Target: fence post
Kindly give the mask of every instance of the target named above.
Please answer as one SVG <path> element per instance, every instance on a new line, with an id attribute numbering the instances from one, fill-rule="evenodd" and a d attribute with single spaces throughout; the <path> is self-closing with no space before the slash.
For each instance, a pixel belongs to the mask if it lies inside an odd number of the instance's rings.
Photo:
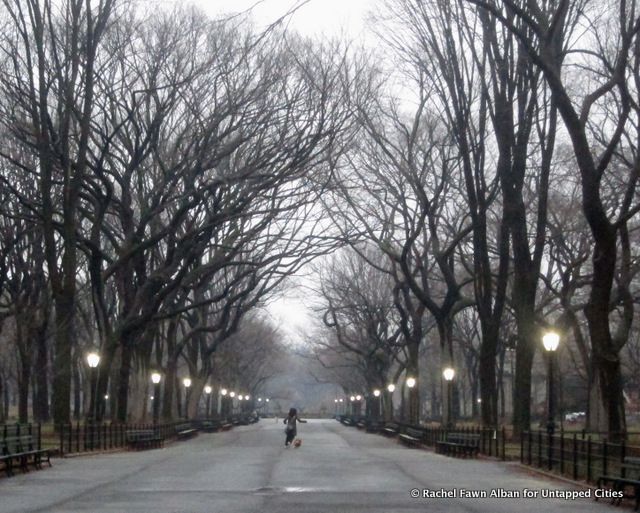
<path id="1" fill-rule="evenodd" d="M 577 441 L 577 433 L 574 432 L 573 437 L 573 479 L 576 480 L 578 479 L 578 462 Z"/>
<path id="2" fill-rule="evenodd" d="M 626 444 L 624 438 L 621 442 L 620 449 L 620 460 L 621 476 L 623 479 L 626 478 L 626 469 L 623 465 L 626 455 Z"/>
<path id="3" fill-rule="evenodd" d="M 59 428 L 59 444 L 60 442 L 59 451 L 60 457 L 64 457 L 64 424 L 61 424 Z"/>
<path id="4" fill-rule="evenodd" d="M 528 463 L 531 467 L 532 463 L 532 451 L 533 435 L 531 431 L 529 429 L 528 434 Z"/>
<path id="5" fill-rule="evenodd" d="M 564 476 L 564 465 L 565 445 L 564 432 L 562 431 L 561 430 L 560 437 L 560 474 Z"/>
<path id="6" fill-rule="evenodd" d="M 538 467 L 542 469 L 542 432 L 538 430 Z"/>
<path id="7" fill-rule="evenodd" d="M 587 482 L 591 482 L 592 480 L 592 441 L 590 434 L 587 439 Z"/>
<path id="8" fill-rule="evenodd" d="M 505 461 L 506 459 L 506 440 L 505 442 L 506 435 L 506 431 L 504 426 L 503 425 L 501 429 L 502 443 L 502 460 Z"/>
<path id="9" fill-rule="evenodd" d="M 602 474 L 607 476 L 608 472 L 608 445 L 606 440 L 603 440 L 602 445 Z"/>
<path id="10" fill-rule="evenodd" d="M 550 472 L 553 468 L 553 450 L 554 438 L 553 434 L 550 432 L 548 434 L 548 469 Z"/>

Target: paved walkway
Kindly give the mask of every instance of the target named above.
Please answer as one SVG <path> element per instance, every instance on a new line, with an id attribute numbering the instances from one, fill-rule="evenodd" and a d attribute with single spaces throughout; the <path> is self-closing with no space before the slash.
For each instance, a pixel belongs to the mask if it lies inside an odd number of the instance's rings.
<path id="1" fill-rule="evenodd" d="M 0 480 L 0 513 L 227 513 L 295 511 L 299 513 L 339 512 L 384 513 L 407 512 L 581 512 L 622 511 L 601 500 L 546 498 L 549 493 L 564 495 L 573 488 L 521 471 L 517 465 L 483 460 L 460 460 L 404 447 L 379 435 L 370 435 L 330 420 L 312 420 L 301 426 L 299 433 L 304 442 L 302 447 L 285 449 L 283 425 L 270 420 L 263 420 L 257 424 L 222 433 L 204 434 L 190 441 L 174 443 L 163 449 L 53 460 L 53 468 Z M 501 498 L 496 496 L 521 494 L 519 498 Z M 437 495 L 456 495 L 446 499 Z"/>

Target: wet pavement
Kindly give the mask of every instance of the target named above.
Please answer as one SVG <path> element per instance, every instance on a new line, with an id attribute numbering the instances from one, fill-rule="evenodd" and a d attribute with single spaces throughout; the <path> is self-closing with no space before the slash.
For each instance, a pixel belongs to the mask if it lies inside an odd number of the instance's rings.
<path id="1" fill-rule="evenodd" d="M 299 513 L 342 512 L 382 513 L 413 512 L 581 512 L 622 511 L 609 505 L 607 500 L 593 501 L 594 492 L 523 471 L 517 464 L 478 459 L 456 459 L 417 449 L 407 449 L 393 440 L 343 426 L 334 420 L 313 420 L 299 426 L 299 436 L 304 440 L 301 448 L 285 448 L 282 423 L 264 419 L 257 424 L 235 428 L 229 432 L 202 434 L 189 441 L 172 443 L 161 449 L 88 456 L 53 460 L 54 467 L 0 479 L 0 513 L 226 513 L 295 511 Z M 591 497 L 573 497 L 580 493 Z"/>

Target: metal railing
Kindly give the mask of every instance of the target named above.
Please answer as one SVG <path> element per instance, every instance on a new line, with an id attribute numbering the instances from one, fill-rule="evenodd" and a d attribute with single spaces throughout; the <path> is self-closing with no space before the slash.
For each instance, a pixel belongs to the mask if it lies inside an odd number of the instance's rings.
<path id="1" fill-rule="evenodd" d="M 59 455 L 62 456 L 76 453 L 97 452 L 126 447 L 127 441 L 126 432 L 134 430 L 153 430 L 163 438 L 168 439 L 175 437 L 175 428 L 180 422 L 175 422 L 163 424 L 134 424 L 100 423 L 95 424 L 87 423 L 79 423 L 73 424 L 65 424 L 58 426 L 57 432 Z"/>
<path id="2" fill-rule="evenodd" d="M 543 431 L 530 431 L 521 433 L 520 458 L 522 464 L 539 468 L 576 480 L 581 480 L 595 483 L 600 476 L 609 475 L 625 476 L 621 466 L 625 457 L 640 457 L 640 446 L 627 444 L 625 441 L 614 443 L 598 436 L 584 433 L 567 433 L 563 432 L 552 435 Z"/>
<path id="3" fill-rule="evenodd" d="M 486 428 L 475 426 L 463 426 L 451 428 L 445 428 L 426 426 L 416 426 L 394 420 L 390 421 L 400 426 L 400 433 L 404 433 L 407 428 L 412 428 L 423 432 L 421 443 L 428 447 L 435 447 L 437 442 L 442 441 L 446 441 L 449 433 L 460 433 L 472 435 L 478 435 L 478 452 L 483 455 L 498 458 L 504 460 L 507 454 L 506 447 L 508 436 L 504 427 L 496 429 Z M 367 427 L 373 425 L 384 426 L 384 421 L 372 419 L 364 416 L 337 415 L 336 419 L 344 423 L 344 420 L 348 420 L 347 425 L 356 426 L 360 423 L 364 422 Z M 370 429 L 370 431 L 375 431 L 378 429 Z"/>

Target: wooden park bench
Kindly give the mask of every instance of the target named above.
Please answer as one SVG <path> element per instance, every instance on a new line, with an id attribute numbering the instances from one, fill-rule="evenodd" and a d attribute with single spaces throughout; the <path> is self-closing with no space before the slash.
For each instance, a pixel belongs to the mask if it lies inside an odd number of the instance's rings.
<path id="1" fill-rule="evenodd" d="M 125 435 L 126 439 L 127 447 L 134 450 L 139 450 L 155 448 L 162 448 L 165 439 L 157 432 L 153 429 L 131 429 L 126 431 Z"/>
<path id="2" fill-rule="evenodd" d="M 381 433 L 385 435 L 385 436 L 394 437 L 398 435 L 400 431 L 400 426 L 398 423 L 392 422 L 387 422 L 381 430 Z"/>
<path id="3" fill-rule="evenodd" d="M 352 419 L 347 416 L 342 416 L 342 417 L 340 420 L 341 423 L 346 426 L 352 426 L 353 424 L 353 423 Z"/>
<path id="4" fill-rule="evenodd" d="M 211 433 L 216 432 L 222 429 L 222 421 L 215 419 L 211 420 L 201 421 L 199 427 L 200 430 L 207 433 Z"/>
<path id="5" fill-rule="evenodd" d="M 480 435 L 472 433 L 450 432 L 446 434 L 445 440 L 436 441 L 436 453 L 443 454 L 448 456 L 463 457 L 472 457 L 477 455 L 479 451 Z"/>
<path id="6" fill-rule="evenodd" d="M 383 421 L 378 421 L 374 420 L 367 423 L 366 430 L 367 433 L 379 433 L 383 429 L 385 425 Z"/>
<path id="7" fill-rule="evenodd" d="M 356 427 L 359 429 L 366 429 L 368 423 L 366 418 L 360 418 L 356 423 Z"/>
<path id="8" fill-rule="evenodd" d="M 180 424 L 175 427 L 176 436 L 178 440 L 185 440 L 197 436 L 198 430 L 192 427 L 191 423 L 183 423 L 185 424 Z"/>
<path id="9" fill-rule="evenodd" d="M 621 472 L 621 476 L 603 475 L 598 478 L 597 483 L 597 488 L 603 488 L 608 485 L 612 486 L 613 491 L 620 492 L 619 496 L 613 498 L 611 502 L 619 506 L 623 498 L 628 498 L 635 499 L 635 510 L 637 511 L 640 505 L 640 458 L 636 457 L 625 457 L 620 467 Z"/>
<path id="10" fill-rule="evenodd" d="M 423 428 L 407 426 L 402 431 L 399 435 L 398 438 L 401 442 L 411 447 L 419 447 L 423 445 L 425 436 L 425 431 Z"/>
<path id="11" fill-rule="evenodd" d="M 14 468 L 19 467 L 23 472 L 27 472 L 31 464 L 35 469 L 41 469 L 43 462 L 47 462 L 51 467 L 50 457 L 50 453 L 48 449 L 39 449 L 35 447 L 33 436 L 29 434 L 11 435 L 6 437 L 1 440 L 1 447 L 0 460 L 4 465 L 4 469 L 8 477 L 14 475 Z"/>

